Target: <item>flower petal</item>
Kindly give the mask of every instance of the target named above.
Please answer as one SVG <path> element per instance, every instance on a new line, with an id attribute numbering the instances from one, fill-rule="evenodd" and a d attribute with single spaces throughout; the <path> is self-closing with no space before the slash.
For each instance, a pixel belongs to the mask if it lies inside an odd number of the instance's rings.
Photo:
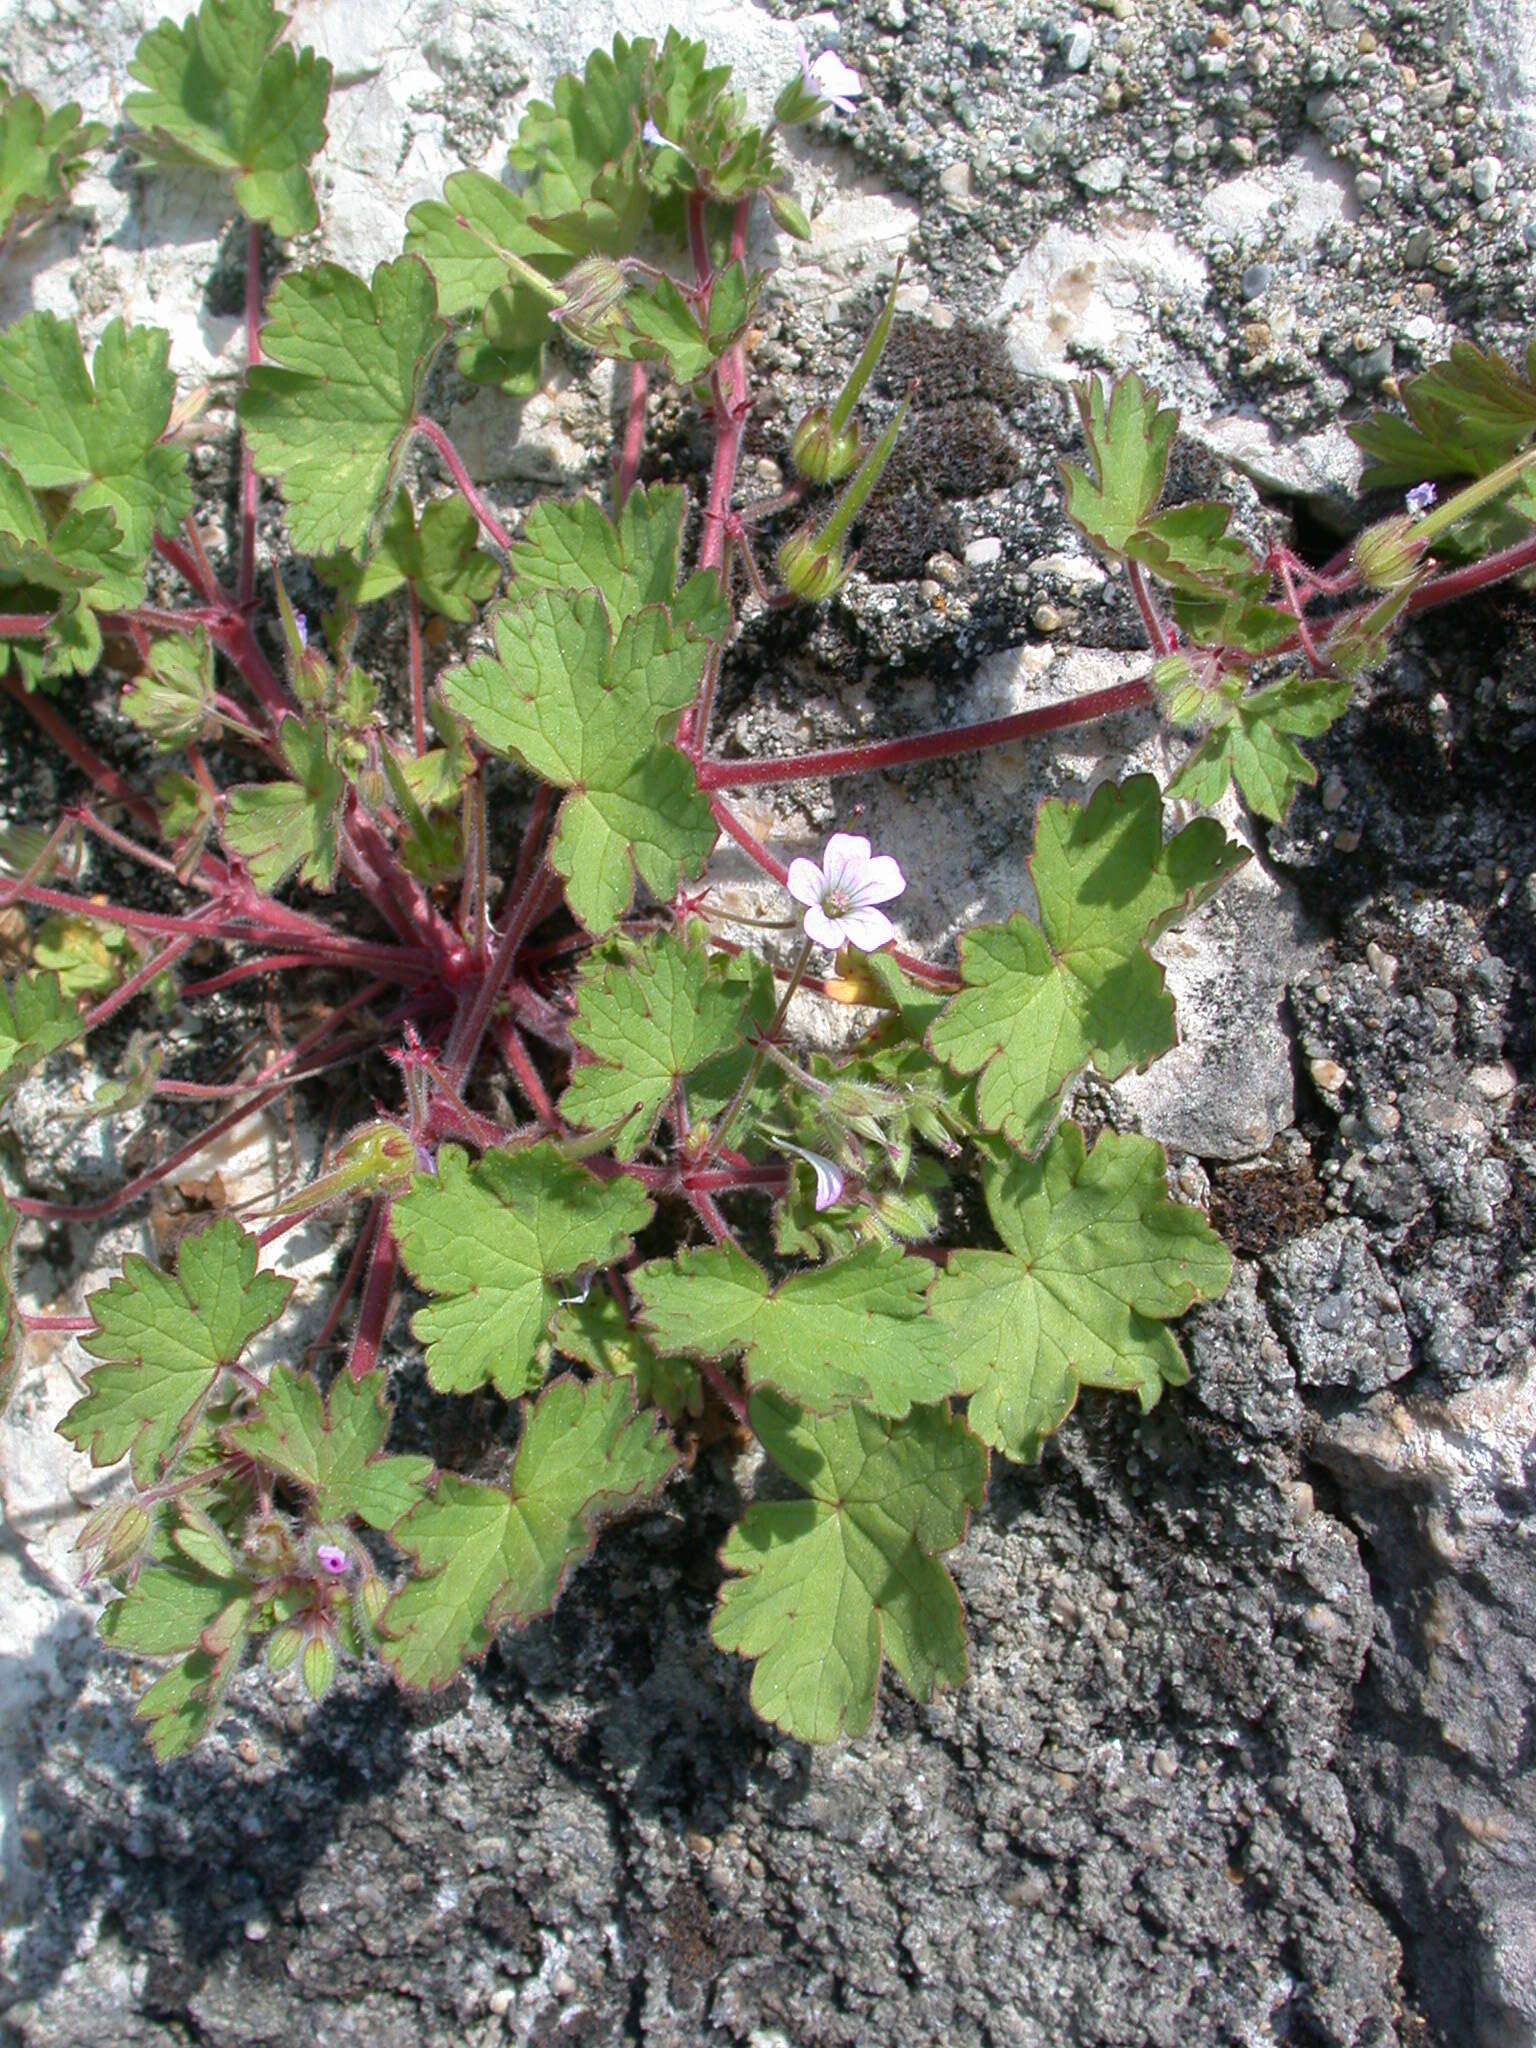
<path id="1" fill-rule="evenodd" d="M 849 922 L 848 918 L 829 918 L 818 904 L 807 909 L 803 922 L 805 933 L 810 940 L 835 952 L 844 942 Z M 880 918 L 880 912 L 872 912 L 854 914 Z"/>
<path id="2" fill-rule="evenodd" d="M 823 857 L 822 867 L 829 883 L 835 885 L 841 881 L 856 886 L 858 875 L 870 860 L 871 848 L 869 840 L 861 835 L 838 833 L 829 838 Z"/>
<path id="3" fill-rule="evenodd" d="M 834 50 L 830 48 L 821 52 L 811 64 L 809 74 L 818 93 L 835 104 L 859 96 L 862 92 L 862 81 L 858 72 L 844 63 Z"/>
<path id="4" fill-rule="evenodd" d="M 831 1159 L 786 1140 L 777 1139 L 773 1141 L 779 1150 L 794 1155 L 811 1166 L 815 1180 L 814 1208 L 819 1212 L 835 1204 L 844 1195 L 845 1177 L 841 1169 Z"/>
<path id="5" fill-rule="evenodd" d="M 903 870 L 893 856 L 879 855 L 868 861 L 863 868 L 856 885 L 855 900 L 859 907 L 889 901 L 903 893 L 906 887 L 906 879 Z"/>
<path id="6" fill-rule="evenodd" d="M 895 927 L 882 911 L 873 908 L 856 907 L 837 920 L 844 941 L 866 952 L 877 950 L 895 937 Z M 807 931 L 810 917 L 817 913 L 807 912 Z"/>
<path id="7" fill-rule="evenodd" d="M 826 883 L 822 869 L 806 857 L 796 857 L 789 866 L 785 885 L 788 892 L 795 901 L 807 906 L 818 904 L 825 893 Z"/>

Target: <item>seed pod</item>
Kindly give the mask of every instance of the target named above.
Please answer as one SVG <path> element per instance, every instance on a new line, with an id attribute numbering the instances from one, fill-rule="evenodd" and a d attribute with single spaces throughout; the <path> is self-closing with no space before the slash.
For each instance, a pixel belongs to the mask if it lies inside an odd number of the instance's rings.
<path id="1" fill-rule="evenodd" d="M 782 581 L 797 596 L 814 603 L 833 595 L 846 579 L 848 572 L 840 547 L 822 548 L 808 522 L 791 534 L 778 551 L 777 568 Z"/>
<path id="2" fill-rule="evenodd" d="M 797 428 L 792 443 L 792 459 L 797 472 L 808 482 L 819 485 L 840 481 L 857 467 L 862 452 L 858 431 L 850 424 L 837 429 L 826 406 L 818 406 L 805 415 Z"/>

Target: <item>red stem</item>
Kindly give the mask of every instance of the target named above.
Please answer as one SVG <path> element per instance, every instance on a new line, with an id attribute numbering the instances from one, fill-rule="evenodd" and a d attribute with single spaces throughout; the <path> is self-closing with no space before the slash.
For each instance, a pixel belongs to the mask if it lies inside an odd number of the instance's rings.
<path id="1" fill-rule="evenodd" d="M 382 1200 L 377 1199 L 372 1202 L 352 1252 L 347 1268 L 320 1333 L 306 1348 L 307 1358 L 316 1358 L 323 1354 L 334 1336 L 346 1306 L 358 1284 L 381 1221 L 384 1206 Z"/>
<path id="2" fill-rule="evenodd" d="M 157 533 L 153 542 L 155 552 L 175 569 L 185 582 L 211 605 L 228 606 L 228 597 L 214 577 L 199 544 L 196 554 L 175 540 Z"/>
<path id="3" fill-rule="evenodd" d="M 317 965 L 315 956 L 306 953 L 269 954 L 252 961 L 247 961 L 212 976 L 182 984 L 181 994 L 187 999 L 211 995 L 236 984 L 262 975 Z"/>
<path id="4" fill-rule="evenodd" d="M 210 628 L 210 637 L 232 662 L 277 726 L 295 710 L 288 695 L 259 647 L 248 619 L 241 614 L 227 615 L 218 626 Z"/>
<path id="5" fill-rule="evenodd" d="M 258 478 L 247 441 L 241 436 L 240 541 L 237 602 L 243 612 L 252 605 L 255 585 Z M 261 262 L 264 231 L 254 221 L 248 225 L 246 263 L 245 321 L 248 370 L 260 362 Z"/>
<path id="6" fill-rule="evenodd" d="M 820 751 L 777 760 L 735 762 L 710 757 L 697 762 L 697 780 L 705 790 L 783 783 L 896 768 L 965 754 L 1089 723 L 1152 703 L 1153 695 L 1149 680 L 1140 678 L 1056 704 L 941 731 Z"/>
<path id="7" fill-rule="evenodd" d="M 196 1155 L 226 1131 L 260 1111 L 281 1095 L 290 1082 L 283 1080 L 230 1110 L 155 1166 L 132 1179 L 114 1193 L 87 1204 L 70 1205 L 41 1202 L 23 1196 L 12 1197 L 13 1205 L 23 1213 L 60 1221 L 96 1221 L 113 1215 Z M 297 1064 L 322 1044 L 343 1017 L 374 999 L 388 984 L 373 980 L 340 1004 L 287 1052 L 274 1059 L 249 1085 L 257 1088 L 268 1077 Z"/>
<path id="8" fill-rule="evenodd" d="M 48 698 L 27 692 L 12 670 L 0 678 L 0 687 L 27 712 L 33 721 L 90 780 L 105 797 L 124 806 L 135 817 L 158 833 L 160 820 L 153 804 L 135 790 L 73 730 Z"/>
<path id="9" fill-rule="evenodd" d="M 524 1040 L 511 1019 L 502 1022 L 496 1034 L 498 1044 L 509 1067 L 540 1121 L 551 1129 L 558 1128 L 560 1121 L 554 1104 L 533 1061 Z"/>
<path id="10" fill-rule="evenodd" d="M 372 1246 L 358 1319 L 347 1361 L 347 1372 L 354 1381 L 361 1379 L 374 1369 L 389 1324 L 398 1262 L 398 1252 L 386 1219 L 381 1216 L 377 1235 Z"/>
<path id="11" fill-rule="evenodd" d="M 445 959 L 463 952 L 462 943 L 414 877 L 408 873 L 373 820 L 359 807 L 354 807 L 346 824 L 353 841 L 377 877 L 380 885 L 404 921 L 405 935 L 435 958 Z"/>
<path id="12" fill-rule="evenodd" d="M 180 939 L 171 941 L 130 976 L 114 991 L 86 1013 L 82 1021 L 82 1030 L 88 1032 L 107 1020 L 136 996 L 162 972 L 186 954 L 202 935 L 191 934 Z"/>
<path id="13" fill-rule="evenodd" d="M 1159 660 L 1172 651 L 1172 640 L 1153 597 L 1142 565 L 1132 560 L 1126 560 L 1123 565 L 1153 653 Z"/>
<path id="14" fill-rule="evenodd" d="M 1420 587 L 1409 599 L 1405 609 L 1410 613 L 1416 613 L 1470 594 L 1536 566 L 1536 533 L 1527 539 L 1465 568 L 1437 576 Z"/>
<path id="15" fill-rule="evenodd" d="M 644 447 L 648 377 L 646 363 L 638 360 L 631 364 L 625 430 L 621 448 L 616 459 L 613 496 L 615 519 L 622 510 L 625 500 L 638 478 Z"/>
<path id="16" fill-rule="evenodd" d="M 512 537 L 491 509 L 475 485 L 449 436 L 438 423 L 424 416 L 417 416 L 413 422 L 413 431 L 430 442 L 442 458 L 451 475 L 487 533 L 504 552 L 512 549 Z"/>
<path id="17" fill-rule="evenodd" d="M 451 1033 L 442 1063 L 455 1087 L 461 1086 L 478 1052 L 498 996 L 512 968 L 520 941 L 550 910 L 561 893 L 561 879 L 548 870 L 534 878 L 520 897 L 511 901 L 491 959 L 467 1008 L 462 1012 Z"/>

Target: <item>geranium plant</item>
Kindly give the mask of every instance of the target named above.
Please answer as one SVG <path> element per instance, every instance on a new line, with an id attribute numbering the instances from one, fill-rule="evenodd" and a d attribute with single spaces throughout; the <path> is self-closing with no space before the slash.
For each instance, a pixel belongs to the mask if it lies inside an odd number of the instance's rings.
<path id="1" fill-rule="evenodd" d="M 1089 1385 L 1151 1403 L 1187 1373 L 1172 1321 L 1226 1285 L 1229 1257 L 1198 1210 L 1170 1198 L 1160 1146 L 1111 1129 L 1090 1144 L 1067 1110 L 1077 1080 L 1141 1069 L 1175 1043 L 1173 1005 L 1150 947 L 1246 858 L 1208 810 L 1230 783 L 1269 819 L 1316 773 L 1296 742 L 1326 728 L 1402 617 L 1532 565 L 1534 376 L 1464 348 L 1405 392 L 1410 417 L 1361 427 L 1374 481 L 1412 489 L 1407 505 L 1324 569 L 1239 538 L 1221 504 L 1160 505 L 1177 420 L 1135 376 L 1078 387 L 1087 462 L 1064 465 L 1068 513 L 1133 591 L 1154 657 L 1144 679 L 984 724 L 783 759 L 728 759 L 712 749 L 712 704 L 746 591 L 773 605 L 829 601 L 853 573 L 856 530 L 905 411 L 867 441 L 859 410 L 891 326 L 894 287 L 848 380 L 800 422 L 783 497 L 739 505 L 737 471 L 769 281 L 748 237 L 755 207 L 804 235 L 778 142 L 786 125 L 857 112 L 858 76 L 831 53 L 809 56 L 762 121 L 688 39 L 616 41 L 523 114 L 505 181 L 467 170 L 406 220 L 403 253 L 363 279 L 330 262 L 289 267 L 264 291 L 266 252 L 318 223 L 309 163 L 324 140 L 329 73 L 267 0 L 212 0 L 138 45 L 126 147 L 224 179 L 249 228 L 235 532 L 226 550 L 195 507 L 168 335 L 113 319 L 88 357 L 69 322 L 32 312 L 0 336 L 0 687 L 67 760 L 81 793 L 56 819 L 20 821 L 5 840 L 5 903 L 36 914 L 31 965 L 0 993 L 0 1091 L 133 1009 L 147 1022 L 92 1109 L 193 1113 L 115 1193 L 71 1203 L 23 1162 L 0 1231 L 128 1216 L 226 1133 L 328 1077 L 362 1069 L 373 1099 L 305 1187 L 258 1212 L 193 1215 L 155 1262 L 133 1254 L 81 1315 L 29 1315 L 7 1294 L 9 1379 L 27 1329 L 77 1337 L 91 1362 L 61 1430 L 95 1464 L 125 1471 L 81 1537 L 87 1572 L 111 1582 L 105 1639 L 167 1666 L 137 1706 L 158 1754 L 174 1756 L 212 1725 L 252 1643 L 322 1698 L 343 1655 L 380 1657 L 406 1686 L 441 1687 L 502 1629 L 544 1614 L 608 1517 L 655 1499 L 710 1437 L 757 1443 L 795 1493 L 751 1503 L 726 1543 L 714 1641 L 751 1659 L 758 1712 L 812 1741 L 868 1726 L 884 1661 L 919 1700 L 967 1671 L 961 1603 L 944 1564 L 983 1498 L 990 1454 L 1029 1461 Z M 785 866 L 731 807 L 733 789 L 858 776 L 1045 735 L 1137 706 L 1159 708 L 1192 745 L 1167 791 L 1146 774 L 1043 806 L 1031 829 L 1036 907 L 968 930 L 953 964 L 894 946 L 899 864 L 851 831 Z M 537 388 L 549 346 L 613 359 L 628 394 L 608 498 L 543 499 L 511 530 L 482 496 L 425 397 L 435 362 L 512 399 Z M 461 1476 L 389 1443 L 392 1370 L 516 1410 L 515 1454 L 503 1479 Z M 18 94 L 0 106 L 0 205 L 14 230 L 60 199 L 99 134 Z M 655 381 L 670 378 L 711 425 L 713 461 L 700 493 L 641 481 Z M 323 1211 L 344 1241 L 324 1327 L 265 1367 L 290 1305 L 284 1240 Z M 199 1069 L 198 1006 L 255 984 L 289 1036 L 232 1080 Z M 745 946 L 710 880 L 722 837 L 768 877 L 799 947 Z M 793 1001 L 861 1006 L 862 1030 L 836 1055 L 797 1039 Z M 76 709 L 85 676 L 110 677 L 123 748 L 85 736 Z M 121 901 L 78 880 L 89 847 L 147 884 Z M 990 1241 L 957 1243 L 960 1181 L 980 1183 Z M 280 492 L 287 553 L 259 546 L 263 480 Z M 376 607 L 403 613 L 405 656 L 387 661 Z M 799 519 L 765 570 L 758 532 L 788 512 Z"/>

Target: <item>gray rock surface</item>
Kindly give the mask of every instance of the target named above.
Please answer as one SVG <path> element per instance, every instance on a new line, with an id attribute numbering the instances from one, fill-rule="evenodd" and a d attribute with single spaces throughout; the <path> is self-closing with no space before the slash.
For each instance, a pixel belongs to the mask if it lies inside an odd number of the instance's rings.
<path id="1" fill-rule="evenodd" d="M 922 1710 L 891 1688 L 868 1739 L 816 1756 L 767 1735 L 705 1635 L 720 1540 L 747 1477 L 716 1452 L 648 1519 L 614 1531 L 556 1611 L 438 1699 L 414 1707 L 365 1677 L 313 1714 L 251 1679 L 203 1752 L 157 1771 L 129 1719 L 142 1674 L 96 1656 L 13 1482 L 0 1552 L 7 1895 L 0 1945 L 0 2027 L 15 2048 L 460 2048 L 461 2043 L 1070 2048 L 1528 2048 L 1536 2039 L 1536 1783 L 1528 1731 L 1536 1652 L 1532 1008 L 1536 889 L 1530 600 L 1514 597 L 1419 625 L 1320 752 L 1324 779 L 1281 830 L 1258 832 L 1242 889 L 1162 950 L 1187 1033 L 1176 1059 L 1092 1102 L 1167 1136 L 1240 1259 L 1229 1295 L 1189 1320 L 1193 1385 L 1145 1419 L 1087 1400 L 1034 1472 L 1002 1474 L 956 1565 L 974 1639 L 970 1685 Z M 1175 486 L 1230 495 L 1252 534 L 1292 513 L 1330 522 L 1353 472 L 1337 419 L 1463 333 L 1522 349 L 1532 321 L 1525 97 L 1496 11 L 1346 0 L 1211 15 L 1183 0 L 1125 0 L 1084 20 L 983 1 L 877 0 L 842 17 L 842 50 L 870 82 L 858 123 L 814 138 L 801 167 L 817 237 L 767 318 L 748 488 L 775 489 L 794 417 L 851 349 L 898 252 L 911 258 L 881 397 L 922 378 L 910 430 L 848 592 L 810 620 L 751 617 L 722 687 L 719 746 L 763 752 L 976 717 L 1135 669 L 1137 620 L 1062 518 L 1055 460 L 1075 445 L 1063 382 L 1097 361 L 1145 370 L 1187 411 Z M 453 0 L 297 0 L 302 31 L 338 58 L 321 248 L 363 268 L 396 250 L 402 212 L 461 160 L 495 164 L 523 98 L 615 25 L 593 0 L 537 24 Z M 182 371 L 226 400 L 236 361 L 226 220 L 191 191 L 111 165 L 5 283 L 4 318 L 35 302 L 103 323 L 120 303 L 172 325 Z M 867 828 L 904 856 L 914 938 L 1021 900 L 1031 803 L 1153 754 L 1155 735 L 1129 721 L 1045 758 L 942 764 L 857 788 Z M 454 427 L 498 502 L 515 509 L 540 475 L 597 482 L 609 392 L 572 361 L 518 415 L 449 389 Z M 113 115 L 124 55 L 150 12 L 133 0 L 6 0 L 0 23 L 18 81 Z M 762 100 L 794 60 L 790 9 L 700 5 L 671 16 L 739 62 Z M 749 811 L 788 855 L 848 818 L 849 787 L 808 784 Z M 700 451 L 661 417 L 653 473 L 688 471 Z M 43 1363 L 20 1419 L 47 1427 Z M 12 750 L 8 790 L 42 771 Z M 218 405 L 203 475 L 218 489 Z"/>

